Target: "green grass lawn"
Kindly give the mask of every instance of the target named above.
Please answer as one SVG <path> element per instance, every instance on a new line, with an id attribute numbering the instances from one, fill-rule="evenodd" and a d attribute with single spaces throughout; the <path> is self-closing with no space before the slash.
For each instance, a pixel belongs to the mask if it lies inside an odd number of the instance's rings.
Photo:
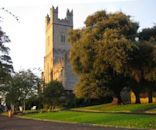
<path id="1" fill-rule="evenodd" d="M 145 112 L 151 109 L 156 108 L 156 104 L 153 103 L 149 104 L 137 104 L 121 105 L 114 105 L 110 103 L 111 104 L 105 104 L 92 106 L 77 108 L 72 109 L 72 110 L 87 111 L 103 112 Z"/>
<path id="2" fill-rule="evenodd" d="M 61 111 L 59 112 L 55 112 L 41 113 L 37 113 L 24 115 L 24 117 L 28 118 L 39 119 L 43 119 L 59 121 L 71 122 L 82 123 L 92 124 L 109 126 L 118 127 L 136 128 L 143 128 L 152 129 L 156 129 L 156 116 L 152 115 L 151 116 L 149 115 L 124 114 L 102 113 L 93 113 L 81 112 L 65 111 Z"/>

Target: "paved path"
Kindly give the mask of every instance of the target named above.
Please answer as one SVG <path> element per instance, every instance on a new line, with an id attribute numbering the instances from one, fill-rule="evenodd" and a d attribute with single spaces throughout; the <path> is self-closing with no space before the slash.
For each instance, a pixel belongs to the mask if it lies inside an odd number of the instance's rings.
<path id="1" fill-rule="evenodd" d="M 127 130 L 125 129 L 120 129 L 110 128 L 98 127 L 86 125 L 75 124 L 63 123 L 59 123 L 48 121 L 40 121 L 25 119 L 21 119 L 16 117 L 10 118 L 0 115 L 0 130 Z"/>

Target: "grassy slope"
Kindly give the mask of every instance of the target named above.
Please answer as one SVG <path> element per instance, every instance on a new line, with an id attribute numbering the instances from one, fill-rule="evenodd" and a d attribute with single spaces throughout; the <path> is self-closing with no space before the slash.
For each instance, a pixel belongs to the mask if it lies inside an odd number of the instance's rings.
<path id="1" fill-rule="evenodd" d="M 135 104 L 123 105 L 119 105 L 105 104 L 101 104 L 103 105 L 99 105 L 86 107 L 76 108 L 72 110 L 88 111 L 92 111 L 107 112 L 144 112 L 151 109 L 156 108 L 156 104 Z"/>
<path id="2" fill-rule="evenodd" d="M 24 116 L 26 117 L 36 119 L 44 119 L 53 120 L 70 122 L 85 123 L 101 125 L 104 125 L 118 127 L 136 128 L 145 128 L 149 129 L 150 128 L 155 129 L 156 127 L 156 116 L 144 115 L 127 114 L 123 114 L 99 113 L 94 113 L 76 112 L 66 111 L 63 111 L 59 112 L 53 112 L 45 113 L 29 114 Z"/>

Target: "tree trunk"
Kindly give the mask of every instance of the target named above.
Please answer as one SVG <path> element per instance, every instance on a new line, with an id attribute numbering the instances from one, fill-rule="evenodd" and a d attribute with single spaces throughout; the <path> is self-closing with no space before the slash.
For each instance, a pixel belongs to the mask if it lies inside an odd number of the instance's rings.
<path id="1" fill-rule="evenodd" d="M 112 103 L 115 104 L 121 104 L 122 102 L 120 95 L 113 97 L 113 99 Z"/>
<path id="2" fill-rule="evenodd" d="M 117 97 L 113 97 L 112 104 L 117 104 L 118 102 L 118 101 Z"/>
<path id="3" fill-rule="evenodd" d="M 11 103 L 11 110 L 13 114 L 15 109 L 14 104 L 13 103 L 12 105 Z"/>
<path id="4" fill-rule="evenodd" d="M 52 107 L 53 111 L 55 111 L 55 107 L 57 106 L 53 105 L 53 109 Z"/>
<path id="5" fill-rule="evenodd" d="M 47 110 L 48 112 L 52 111 L 52 106 L 51 104 Z"/>
<path id="6" fill-rule="evenodd" d="M 139 84 L 135 85 L 135 86 L 132 90 L 134 93 L 136 97 L 136 101 L 135 104 L 140 104 L 141 103 L 140 98 L 140 93 L 141 89 L 140 86 L 139 88 L 140 84 Z"/>
<path id="7" fill-rule="evenodd" d="M 140 100 L 140 94 L 139 93 L 135 93 L 136 99 L 136 104 L 140 104 L 141 103 Z"/>
<path id="8" fill-rule="evenodd" d="M 23 111 L 25 112 L 26 107 L 25 100 L 23 106 Z"/>
<path id="9" fill-rule="evenodd" d="M 122 102 L 121 96 L 119 95 L 117 95 L 117 100 L 118 98 L 117 102 L 118 100 L 117 104 L 121 104 Z"/>
<path id="10" fill-rule="evenodd" d="M 152 103 L 152 91 L 150 89 L 148 93 L 149 103 Z"/>

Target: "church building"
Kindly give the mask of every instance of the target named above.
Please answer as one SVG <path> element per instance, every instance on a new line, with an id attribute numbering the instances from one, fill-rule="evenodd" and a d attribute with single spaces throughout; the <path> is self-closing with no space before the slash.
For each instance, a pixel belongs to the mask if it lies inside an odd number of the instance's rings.
<path id="1" fill-rule="evenodd" d="M 69 9 L 67 9 L 66 16 L 64 19 L 59 19 L 58 16 L 58 7 L 54 8 L 53 6 L 50 10 L 50 15 L 47 14 L 46 18 L 45 19 L 45 42 L 45 47 L 44 66 L 43 78 L 45 82 L 45 83 L 49 83 L 50 81 L 55 80 L 61 81 L 66 91 L 67 90 L 73 90 L 76 80 L 76 77 L 73 72 L 72 69 L 69 59 L 70 44 L 68 42 L 68 34 L 71 29 L 73 29 L 73 11 L 69 11 Z"/>

